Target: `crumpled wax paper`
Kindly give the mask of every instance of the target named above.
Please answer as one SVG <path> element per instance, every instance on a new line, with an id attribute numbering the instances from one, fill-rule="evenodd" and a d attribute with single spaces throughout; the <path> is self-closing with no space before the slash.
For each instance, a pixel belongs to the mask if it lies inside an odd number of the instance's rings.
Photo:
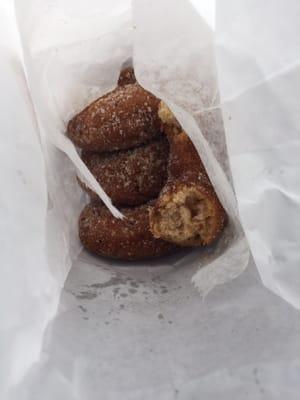
<path id="1" fill-rule="evenodd" d="M 39 176 L 40 185 L 34 185 L 34 193 L 44 196 L 42 202 L 35 197 L 28 204 L 32 223 L 41 224 L 36 236 L 26 235 L 44 256 L 42 262 L 31 253 L 28 264 L 18 271 L 23 281 L 19 299 L 28 313 L 19 314 L 12 308 L 12 315 L 20 315 L 7 331 L 11 348 L 5 348 L 4 393 L 15 399 L 93 399 L 102 396 L 108 399 L 149 399 L 198 398 L 200 393 L 211 399 L 221 396 L 245 398 L 245 393 L 270 395 L 273 400 L 280 393 L 293 399 L 299 368 L 297 353 L 299 326 L 295 312 L 262 288 L 253 268 L 234 282 L 217 288 L 212 294 L 206 295 L 212 288 L 237 276 L 245 269 L 248 259 L 248 249 L 239 223 L 226 152 L 225 138 L 220 105 L 221 100 L 227 129 L 225 83 L 230 84 L 230 71 L 221 73 L 222 55 L 217 47 L 218 72 L 215 63 L 213 33 L 200 14 L 208 5 L 205 1 L 191 2 L 201 10 L 199 14 L 189 1 L 163 1 L 157 2 L 135 1 L 131 10 L 130 1 L 58 1 L 16 0 L 16 14 L 22 42 L 27 80 L 40 136 L 26 136 L 26 141 L 35 146 L 35 156 L 41 160 L 40 167 L 29 152 L 30 176 Z M 95 98 L 114 88 L 122 64 L 133 61 L 139 82 L 168 103 L 196 146 L 231 220 L 230 225 L 217 247 L 209 251 L 184 253 L 179 259 L 170 258 L 137 266 L 102 261 L 81 252 L 76 229 L 78 215 L 86 200 L 77 187 L 75 175 L 78 171 L 103 199 L 115 215 L 120 215 L 81 163 L 76 151 L 64 134 L 68 119 Z M 53 317 L 65 278 L 77 257 L 62 294 L 59 312 L 45 333 L 46 324 Z M 234 168 L 231 144 L 230 128 L 227 134 L 231 164 Z M 31 103 L 21 104 L 23 96 L 16 102 L 30 113 Z M 30 285 L 24 286 L 29 274 L 35 276 Z M 232 1 L 226 12 L 233 11 L 236 5 Z M 45 188 L 50 192 L 47 210 Z M 35 213 L 37 203 L 44 217 Z M 242 17 L 247 18 L 246 8 L 241 10 Z M 15 291 L 19 291 L 19 283 L 15 280 Z M 10 270 L 10 276 L 14 279 L 16 274 Z M 38 132 L 34 124 L 30 130 Z M 199 293 L 206 296 L 203 302 Z M 43 152 L 38 145 L 40 139 Z"/>
<path id="2" fill-rule="evenodd" d="M 20 46 L 11 2 L 2 1 L 0 5 L 0 99 L 1 109 L 0 113 L 1 135 L 0 157 L 1 193 L 0 207 L 1 221 L 0 226 L 1 236 L 0 325 L 0 399 L 7 399 L 9 389 L 19 384 L 33 363 L 39 361 L 43 335 L 49 322 L 56 313 L 60 294 L 65 277 L 60 279 L 61 274 L 54 274 L 55 262 L 48 258 L 46 250 L 47 192 L 44 158 L 41 150 L 35 118 L 21 60 Z"/>
<path id="3" fill-rule="evenodd" d="M 298 17 L 300 12 L 300 2 L 295 0 L 288 1 L 280 0 L 262 2 L 258 0 L 230 0 L 225 2 L 217 1 L 217 25 L 216 38 L 219 80 L 223 113 L 229 154 L 242 223 L 264 285 L 299 309 L 300 305 L 300 241 L 299 237 L 300 221 L 299 213 L 300 197 L 300 141 L 299 92 L 300 88 L 299 59 L 300 42 Z"/>

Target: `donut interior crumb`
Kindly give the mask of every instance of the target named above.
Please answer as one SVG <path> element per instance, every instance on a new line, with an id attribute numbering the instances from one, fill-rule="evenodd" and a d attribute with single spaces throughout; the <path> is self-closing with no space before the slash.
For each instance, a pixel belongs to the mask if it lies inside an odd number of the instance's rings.
<path id="1" fill-rule="evenodd" d="M 186 188 L 170 195 L 171 197 L 165 204 L 165 206 L 159 208 L 153 216 L 153 232 L 156 237 L 160 237 L 178 244 L 189 246 L 195 246 L 204 244 L 209 242 L 215 230 L 215 210 L 213 205 L 205 195 L 195 188 L 186 187 Z"/>

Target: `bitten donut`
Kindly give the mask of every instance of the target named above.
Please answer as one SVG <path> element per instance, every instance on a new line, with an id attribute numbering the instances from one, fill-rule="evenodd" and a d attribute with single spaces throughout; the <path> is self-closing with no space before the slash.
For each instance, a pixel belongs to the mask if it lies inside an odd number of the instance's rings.
<path id="1" fill-rule="evenodd" d="M 97 255 L 116 259 L 132 261 L 150 258 L 154 258 L 168 254 L 174 249 L 174 245 L 159 239 L 154 238 L 149 228 L 149 208 L 152 205 L 143 205 L 139 207 L 120 209 L 125 217 L 123 220 L 114 218 L 106 207 L 99 203 L 87 205 L 83 210 L 80 216 L 79 223 L 79 233 L 80 239 L 84 247 L 91 252 Z"/>
<path id="2" fill-rule="evenodd" d="M 131 150 L 125 150 L 113 153 L 103 153 L 103 154 L 87 152 L 82 153 L 82 159 L 99 183 L 112 200 L 113 203 L 118 206 L 134 206 L 143 204 L 158 196 L 167 179 L 167 168 L 169 152 L 169 143 L 164 137 L 154 142 Z M 92 200 L 96 199 L 99 197 L 85 185 L 81 183 L 82 188 L 90 194 Z"/>
<path id="3" fill-rule="evenodd" d="M 170 153 L 168 169 L 168 180 L 157 201 L 150 212 L 150 228 L 154 236 L 176 244 L 182 246 L 202 246 L 212 244 L 220 235 L 224 227 L 226 219 L 226 214 L 214 190 L 199 156 L 193 144 L 186 133 L 180 131 L 176 120 L 171 121 L 171 116 L 166 114 L 166 108 L 163 113 L 160 109 L 160 116 L 164 122 L 167 121 L 167 125 L 165 129 L 170 145 Z"/>
<path id="4" fill-rule="evenodd" d="M 135 75 L 134 70 L 132 67 L 128 67 L 128 68 L 123 69 L 120 74 L 118 82 L 118 86 L 124 86 L 128 84 L 132 84 L 136 83 L 136 79 Z"/>
<path id="5" fill-rule="evenodd" d="M 158 137 L 161 133 L 161 123 L 158 113 L 159 100 L 136 83 L 119 87 L 94 102 L 76 116 L 69 122 L 67 130 L 68 135 L 75 145 L 84 150 L 102 152 L 133 148 L 146 143 Z"/>

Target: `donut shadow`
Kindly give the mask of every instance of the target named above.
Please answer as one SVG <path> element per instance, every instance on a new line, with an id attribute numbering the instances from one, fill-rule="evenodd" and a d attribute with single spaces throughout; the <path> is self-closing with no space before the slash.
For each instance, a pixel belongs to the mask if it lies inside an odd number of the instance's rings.
<path id="1" fill-rule="evenodd" d="M 152 268 L 167 267 L 174 266 L 178 261 L 180 259 L 186 258 L 189 254 L 195 250 L 188 248 L 178 248 L 170 254 L 152 259 L 150 258 L 142 259 L 144 260 L 129 261 L 114 259 L 108 257 L 100 256 L 94 254 L 86 250 L 82 251 L 79 256 L 79 260 L 92 265 L 100 267 L 119 268 L 146 268 L 150 267 Z"/>
<path id="2" fill-rule="evenodd" d="M 78 260 L 86 264 L 107 270 L 113 271 L 122 270 L 146 270 L 151 269 L 156 270 L 161 269 L 175 272 L 183 269 L 196 270 L 199 268 L 204 267 L 215 257 L 215 253 L 218 246 L 218 241 L 214 244 L 204 248 L 203 247 L 187 248 L 179 248 L 175 250 L 170 254 L 153 259 L 150 258 L 142 260 L 132 261 L 124 261 L 96 255 L 84 249 L 79 255 Z"/>

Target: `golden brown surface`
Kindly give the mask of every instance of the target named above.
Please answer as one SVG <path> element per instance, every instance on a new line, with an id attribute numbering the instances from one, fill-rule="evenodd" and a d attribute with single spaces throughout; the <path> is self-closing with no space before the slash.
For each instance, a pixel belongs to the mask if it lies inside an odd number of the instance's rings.
<path id="1" fill-rule="evenodd" d="M 159 100 L 136 83 L 118 87 L 113 91 L 98 99 L 77 115 L 69 122 L 67 132 L 68 136 L 79 148 L 90 151 L 102 152 L 133 148 L 142 144 L 149 142 L 161 134 L 161 122 L 158 116 L 158 110 Z"/>
<path id="2" fill-rule="evenodd" d="M 120 74 L 118 82 L 118 86 L 123 86 L 128 84 L 132 84 L 136 83 L 136 79 L 135 75 L 134 70 L 132 67 L 128 67 L 128 68 L 123 69 Z"/>
<path id="3" fill-rule="evenodd" d="M 118 206 L 134 206 L 142 204 L 158 196 L 167 179 L 167 168 L 169 152 L 169 146 L 166 138 L 162 138 L 156 141 L 131 150 L 125 150 L 113 153 L 103 153 L 103 154 L 87 152 L 82 152 L 82 159 L 104 190 L 111 198 L 113 203 Z M 97 195 L 81 183 L 82 188 L 90 194 L 92 199 L 98 199 Z"/>
<path id="4" fill-rule="evenodd" d="M 165 255 L 171 252 L 175 247 L 171 244 L 162 240 L 154 238 L 150 231 L 149 226 L 149 205 L 145 205 L 138 207 L 120 209 L 126 218 L 122 220 L 114 218 L 105 206 L 98 203 L 87 205 L 82 212 L 79 221 L 79 233 L 80 239 L 84 247 L 91 252 L 97 255 L 122 260 L 138 260 L 150 258 L 154 258 Z"/>
<path id="5" fill-rule="evenodd" d="M 186 133 L 182 132 L 178 133 L 178 128 L 171 125 L 167 125 L 165 130 L 170 144 L 170 153 L 168 169 L 168 181 L 153 208 L 150 212 L 150 228 L 155 237 L 166 240 L 181 246 L 193 246 L 210 245 L 219 237 L 224 228 L 226 220 L 226 214 L 212 186 L 196 149 Z M 167 115 L 167 119 L 163 118 L 163 122 L 171 120 Z M 161 112 L 160 116 L 165 116 Z"/>

